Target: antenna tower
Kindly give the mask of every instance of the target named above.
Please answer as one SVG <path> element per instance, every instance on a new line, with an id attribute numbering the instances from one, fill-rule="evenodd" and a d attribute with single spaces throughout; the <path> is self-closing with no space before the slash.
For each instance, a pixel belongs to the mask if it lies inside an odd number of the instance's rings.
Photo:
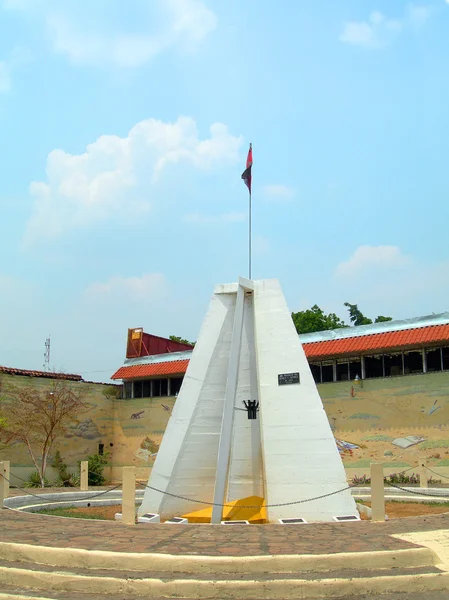
<path id="1" fill-rule="evenodd" d="M 45 371 L 49 371 L 50 369 L 49 364 L 50 366 L 50 335 L 49 335 L 45 342 L 44 364 L 43 366 Z"/>

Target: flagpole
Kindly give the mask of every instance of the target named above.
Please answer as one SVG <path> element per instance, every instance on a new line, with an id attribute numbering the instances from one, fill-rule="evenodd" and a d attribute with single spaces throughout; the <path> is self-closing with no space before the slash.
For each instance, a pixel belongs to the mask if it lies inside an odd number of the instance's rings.
<path id="1" fill-rule="evenodd" d="M 248 247 L 249 279 L 251 279 L 252 273 L 252 176 L 251 172 L 252 168 L 252 145 L 250 142 L 246 163 L 246 167 L 244 171 L 241 176 L 244 182 L 248 189 L 249 193 L 249 218 L 248 241 Z"/>
<path id="2" fill-rule="evenodd" d="M 249 278 L 251 281 L 252 269 L 252 197 L 251 190 L 249 190 Z"/>

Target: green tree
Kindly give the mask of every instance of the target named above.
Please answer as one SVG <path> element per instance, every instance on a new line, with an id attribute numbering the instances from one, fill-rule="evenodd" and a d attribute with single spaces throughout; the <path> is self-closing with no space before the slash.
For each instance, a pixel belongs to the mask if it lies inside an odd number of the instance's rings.
<path id="1" fill-rule="evenodd" d="M 362 312 L 358 308 L 358 304 L 351 304 L 345 301 L 344 306 L 348 308 L 349 316 L 351 323 L 355 326 L 372 324 L 373 322 L 372 320 L 364 316 Z"/>
<path id="2" fill-rule="evenodd" d="M 315 305 L 312 308 L 294 313 L 292 313 L 292 318 L 297 331 L 300 334 L 322 331 L 346 327 L 346 324 L 334 313 L 325 314 L 322 309 Z"/>
<path id="3" fill-rule="evenodd" d="M 169 338 L 171 340 L 179 343 L 186 344 L 193 346 L 195 346 L 195 343 L 197 342 L 192 342 L 186 339 L 182 338 L 178 336 L 170 335 Z"/>
<path id="4" fill-rule="evenodd" d="M 345 301 L 344 306 L 348 308 L 351 323 L 355 326 L 372 324 L 373 320 L 365 316 L 358 308 L 358 304 L 351 304 Z M 375 323 L 392 321 L 392 317 L 387 317 L 380 315 L 375 319 Z"/>
<path id="5" fill-rule="evenodd" d="M 392 321 L 392 317 L 386 317 L 381 315 L 377 317 L 376 316 L 375 323 L 376 323 Z"/>

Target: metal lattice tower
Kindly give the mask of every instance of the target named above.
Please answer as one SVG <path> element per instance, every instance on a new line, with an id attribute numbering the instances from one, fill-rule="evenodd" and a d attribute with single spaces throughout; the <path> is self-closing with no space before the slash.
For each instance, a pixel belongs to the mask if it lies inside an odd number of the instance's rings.
<path id="1" fill-rule="evenodd" d="M 43 366 L 46 371 L 50 369 L 49 365 L 50 363 L 50 335 L 49 335 L 45 342 L 44 364 Z"/>

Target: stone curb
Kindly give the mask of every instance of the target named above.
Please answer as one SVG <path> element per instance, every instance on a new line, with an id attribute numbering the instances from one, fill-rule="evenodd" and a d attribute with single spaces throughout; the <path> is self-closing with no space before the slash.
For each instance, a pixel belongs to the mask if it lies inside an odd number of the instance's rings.
<path id="1" fill-rule="evenodd" d="M 112 577 L 99 577 L 60 573 L 36 572 L 15 568 L 0 567 L 0 581 L 10 585 L 16 585 L 19 580 L 24 587 L 36 590 L 66 591 L 82 593 L 121 594 L 128 598 L 135 596 L 144 596 L 148 598 L 172 598 L 177 597 L 201 599 L 222 600 L 227 597 L 236 597 L 240 599 L 299 599 L 345 597 L 358 594 L 413 592 L 422 592 L 449 589 L 449 573 L 391 576 L 368 578 L 309 580 L 294 579 L 261 581 L 225 581 L 184 580 L 166 581 L 158 579 L 123 579 Z"/>
<path id="2" fill-rule="evenodd" d="M 0 591 L 0 600 L 54 600 L 47 597 L 35 596 L 29 596 L 25 594 L 19 593 L 21 594 L 1 593 Z"/>
<path id="3" fill-rule="evenodd" d="M 270 555 L 239 557 L 224 556 L 178 555 L 147 553 L 128 553 L 104 551 L 95 551 L 73 548 L 57 548 L 14 543 L 0 542 L 0 559 L 8 561 L 29 562 L 50 566 L 75 568 L 141 571 L 147 570 L 171 573 L 238 573 L 255 574 L 263 572 L 281 573 L 304 572 L 321 572 L 337 570 L 405 568 L 435 566 L 442 562 L 434 551 L 426 547 L 420 547 L 390 551 L 356 552 L 313 555 Z"/>

